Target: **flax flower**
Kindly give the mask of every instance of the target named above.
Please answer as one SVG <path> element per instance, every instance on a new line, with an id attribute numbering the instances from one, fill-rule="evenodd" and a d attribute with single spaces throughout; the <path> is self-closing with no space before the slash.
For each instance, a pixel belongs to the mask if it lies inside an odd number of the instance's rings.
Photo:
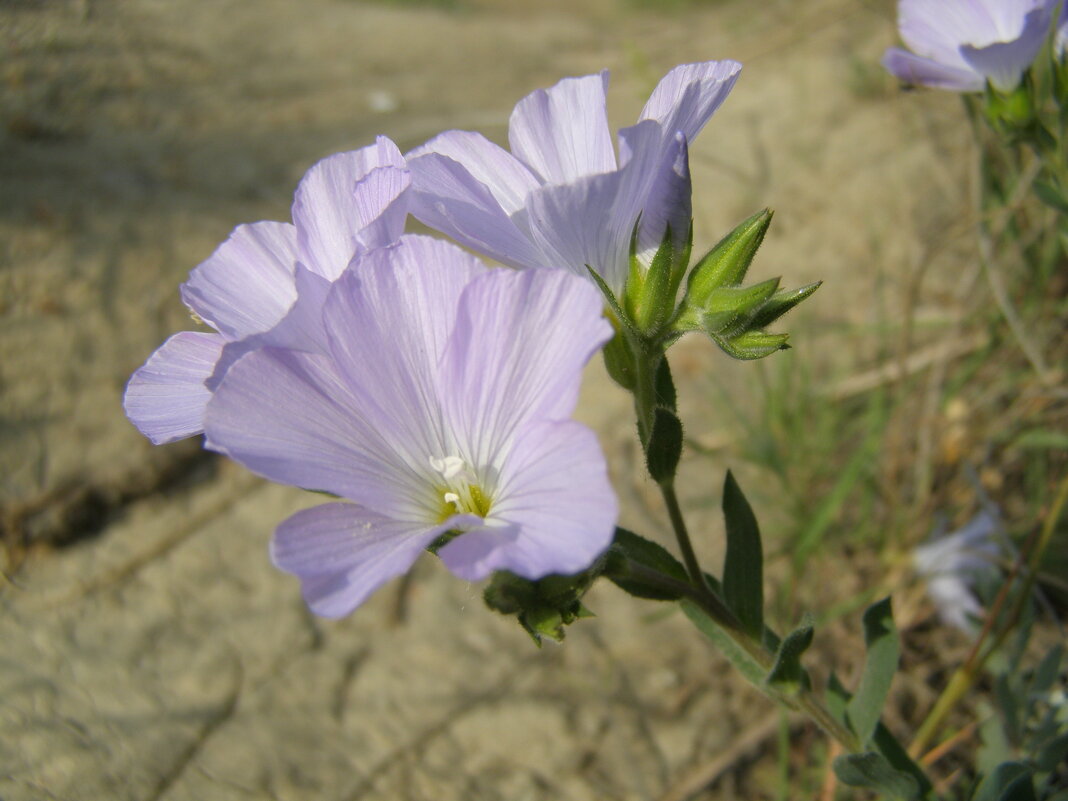
<path id="1" fill-rule="evenodd" d="M 204 413 L 214 386 L 237 357 L 253 346 L 275 345 L 315 349 L 318 337 L 318 310 L 330 284 L 359 252 L 394 241 L 402 234 L 407 212 L 407 188 L 411 180 L 400 152 L 391 141 L 381 136 L 375 145 L 329 157 L 312 166 L 297 187 L 292 212 L 293 224 L 267 221 L 238 226 L 224 243 L 192 272 L 180 291 L 185 305 L 217 333 L 184 331 L 171 337 L 132 375 L 123 401 L 130 420 L 156 445 L 201 433 Z"/>
<path id="2" fill-rule="evenodd" d="M 631 236 L 640 214 L 639 255 L 647 264 L 669 225 L 677 240 L 687 236 L 691 220 L 687 147 L 732 89 L 742 65 L 734 61 L 720 61 L 677 66 L 662 79 L 647 102 L 637 124 L 618 132 L 618 160 L 606 113 L 607 73 L 564 79 L 550 89 L 536 91 L 517 103 L 509 123 L 510 153 L 475 132 L 447 131 L 406 155 L 413 178 L 412 214 L 425 224 L 494 259 L 517 268 L 564 268 L 586 277 L 589 264 L 617 294 L 627 279 Z"/>
<path id="3" fill-rule="evenodd" d="M 998 89 L 1006 92 L 1014 89 L 1039 52 L 1049 31 L 1052 11 L 1056 4 L 1055 0 L 898 0 L 898 26 L 902 39 L 912 52 L 895 47 L 887 50 L 882 63 L 889 71 L 904 82 L 958 91 L 982 91 L 988 80 Z"/>
<path id="4" fill-rule="evenodd" d="M 583 366 L 611 334 L 596 288 L 564 271 L 489 270 L 453 244 L 409 235 L 395 245 L 363 253 L 331 289 L 321 312 L 327 347 L 322 354 L 267 347 L 245 354 L 229 369 L 206 407 L 206 444 L 271 480 L 334 494 L 345 500 L 300 511 L 279 526 L 271 545 L 274 564 L 300 578 L 305 598 L 315 613 L 331 617 L 347 614 L 386 580 L 406 571 L 422 551 L 432 545 L 448 568 L 463 579 L 479 580 L 502 568 L 533 580 L 552 573 L 572 574 L 588 567 L 612 540 L 617 509 L 602 453 L 592 430 L 569 419 L 575 405 Z"/>

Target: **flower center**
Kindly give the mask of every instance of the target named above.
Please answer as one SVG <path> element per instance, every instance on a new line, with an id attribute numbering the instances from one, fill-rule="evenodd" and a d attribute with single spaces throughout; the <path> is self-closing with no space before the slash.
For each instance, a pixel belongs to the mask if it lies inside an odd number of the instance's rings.
<path id="1" fill-rule="evenodd" d="M 483 518 L 487 517 L 492 505 L 492 497 L 483 489 L 473 468 L 457 456 L 447 456 L 441 459 L 430 457 L 430 466 L 440 476 L 441 482 L 434 487 L 440 499 L 438 522 L 443 522 L 454 514 L 473 514 Z"/>

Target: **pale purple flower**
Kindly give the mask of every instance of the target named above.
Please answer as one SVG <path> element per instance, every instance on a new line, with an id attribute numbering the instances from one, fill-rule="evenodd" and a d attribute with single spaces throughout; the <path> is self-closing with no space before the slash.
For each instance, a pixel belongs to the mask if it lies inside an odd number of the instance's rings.
<path id="1" fill-rule="evenodd" d="M 321 312 L 327 347 L 319 354 L 265 346 L 242 356 L 226 373 L 208 404 L 205 422 L 206 444 L 271 480 L 333 494 L 345 500 L 300 511 L 277 528 L 271 547 L 275 565 L 300 577 L 305 598 L 315 612 L 331 618 L 347 614 L 385 581 L 407 570 L 422 551 L 445 535 L 455 535 L 436 552 L 455 575 L 476 581 L 499 569 L 531 578 L 582 571 L 611 543 L 617 511 L 604 457 L 593 431 L 569 418 L 576 403 L 583 366 L 612 333 L 594 286 L 563 271 L 489 270 L 468 254 L 445 241 L 408 235 L 395 245 L 363 253 L 332 287 Z"/>
<path id="2" fill-rule="evenodd" d="M 273 345 L 315 349 L 319 337 L 318 311 L 331 282 L 343 272 L 357 253 L 395 241 L 403 231 L 407 212 L 407 189 L 411 180 L 400 152 L 391 140 L 380 136 L 375 145 L 325 158 L 308 170 L 297 188 L 292 210 L 293 224 L 267 221 L 238 226 L 207 260 L 194 269 L 180 291 L 185 305 L 218 333 L 182 332 L 169 338 L 130 379 L 123 402 L 129 419 L 156 445 L 201 433 L 205 406 L 215 385 L 236 358 L 252 346 Z"/>
<path id="3" fill-rule="evenodd" d="M 733 60 L 680 65 L 663 77 L 644 107 L 637 124 L 618 132 L 618 160 L 606 114 L 607 73 L 564 79 L 550 89 L 536 91 L 517 103 L 509 122 L 510 153 L 475 132 L 448 131 L 406 155 L 413 177 L 412 215 L 468 247 L 517 268 L 564 268 L 586 277 L 589 264 L 617 294 L 624 287 L 629 267 L 629 245 L 640 214 L 639 257 L 647 264 L 669 225 L 676 241 L 687 237 L 691 220 L 687 147 L 732 89 L 742 66 Z"/>
<path id="4" fill-rule="evenodd" d="M 961 529 L 916 548 L 913 552 L 913 562 L 918 574 L 926 580 L 928 593 L 934 603 L 943 622 L 966 632 L 973 632 L 984 611 L 973 590 L 981 582 L 997 575 L 997 561 L 1003 551 L 996 538 L 1002 528 L 994 514 L 983 511 Z"/>
<path id="5" fill-rule="evenodd" d="M 982 91 L 988 79 L 1000 91 L 1010 91 L 1018 85 L 1022 75 L 1031 65 L 1046 39 L 1056 0 L 898 0 L 898 25 L 901 38 L 912 52 L 896 48 L 889 48 L 883 58 L 883 65 L 898 78 L 908 83 L 960 91 Z"/>

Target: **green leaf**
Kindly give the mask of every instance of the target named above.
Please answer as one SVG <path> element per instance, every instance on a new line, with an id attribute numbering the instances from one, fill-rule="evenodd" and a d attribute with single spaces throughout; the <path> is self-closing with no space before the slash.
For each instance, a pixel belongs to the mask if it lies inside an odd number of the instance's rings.
<path id="1" fill-rule="evenodd" d="M 772 212 L 768 209 L 764 209 L 745 220 L 722 239 L 696 264 L 690 274 L 687 291 L 687 302 L 695 308 L 704 308 L 710 293 L 718 287 L 736 285 L 742 282 L 771 222 Z"/>
<path id="2" fill-rule="evenodd" d="M 825 699 L 828 711 L 841 724 L 847 728 L 851 729 L 847 714 L 847 708 L 851 695 L 832 670 L 828 680 Z"/>
<path id="3" fill-rule="evenodd" d="M 814 630 L 812 624 L 806 622 L 789 634 L 782 642 L 776 654 L 775 663 L 767 678 L 768 684 L 780 692 L 789 695 L 796 694 L 799 690 L 810 688 L 810 680 L 800 661 L 802 655 L 810 646 L 813 640 Z"/>
<path id="4" fill-rule="evenodd" d="M 760 641 L 763 634 L 763 562 L 760 532 L 754 513 L 732 473 L 728 471 L 725 480 L 722 504 L 726 525 L 726 551 L 723 574 L 723 592 L 726 603 L 739 619 L 747 633 Z"/>
<path id="5" fill-rule="evenodd" d="M 729 340 L 717 335 L 711 335 L 712 340 L 726 353 L 737 360 L 753 360 L 763 358 L 779 350 L 787 349 L 788 334 L 770 334 L 759 331 L 748 331 Z"/>
<path id="6" fill-rule="evenodd" d="M 892 615 L 891 601 L 889 597 L 872 605 L 864 612 L 863 621 L 867 654 L 864 669 L 859 686 L 849 703 L 847 713 L 853 730 L 864 744 L 869 741 L 879 721 L 900 656 L 900 646 Z"/>
<path id="7" fill-rule="evenodd" d="M 1035 798 L 1033 787 L 1031 783 L 1031 770 L 1024 762 L 1006 762 L 999 765 L 989 774 L 983 778 L 972 797 L 972 801 L 1031 801 Z M 1030 790 L 1030 795 L 1025 794 Z"/>
<path id="8" fill-rule="evenodd" d="M 673 412 L 663 408 L 656 408 L 654 420 L 647 447 L 646 456 L 648 470 L 653 479 L 659 483 L 670 480 L 674 477 L 681 456 L 683 443 L 683 433 L 681 421 Z"/>
<path id="9" fill-rule="evenodd" d="M 687 616 L 697 627 L 750 683 L 763 690 L 766 671 L 756 660 L 743 649 L 710 617 L 695 603 L 686 598 L 679 602 L 682 609 Z"/>
<path id="10" fill-rule="evenodd" d="M 1042 202 L 1063 214 L 1068 214 L 1068 199 L 1063 192 L 1050 183 L 1041 181 L 1036 181 L 1033 185 L 1035 193 Z"/>
<path id="11" fill-rule="evenodd" d="M 1028 695 L 1032 697 L 1042 696 L 1050 691 L 1059 677 L 1060 665 L 1064 652 L 1063 645 L 1055 644 L 1036 668 L 1028 690 Z"/>
<path id="12" fill-rule="evenodd" d="M 920 787 L 911 775 L 895 769 L 881 754 L 874 752 L 843 755 L 835 759 L 833 768 L 840 781 L 849 786 L 867 788 L 897 799 L 914 799 L 919 797 Z"/>
<path id="13" fill-rule="evenodd" d="M 730 286 L 720 287 L 712 291 L 702 308 L 702 328 L 711 335 L 718 335 L 728 339 L 746 330 L 760 308 L 771 298 L 778 288 L 781 279 L 774 278 L 749 286 Z"/>
<path id="14" fill-rule="evenodd" d="M 1025 431 L 1013 440 L 1012 447 L 1028 450 L 1068 450 L 1068 434 L 1048 429 L 1037 428 Z"/>
<path id="15" fill-rule="evenodd" d="M 660 584 L 651 584 L 635 574 L 629 566 L 631 562 L 641 565 L 683 583 L 688 583 L 688 576 L 682 564 L 664 547 L 623 528 L 617 527 L 614 539 L 608 553 L 604 575 L 624 591 L 636 597 L 653 600 L 679 600 L 681 593 L 668 591 Z"/>
<path id="16" fill-rule="evenodd" d="M 655 382 L 656 404 L 672 412 L 676 412 L 677 395 L 670 368 L 666 356 L 662 356 L 656 371 Z"/>
<path id="17" fill-rule="evenodd" d="M 876 727 L 872 738 L 872 742 L 876 749 L 888 762 L 892 767 L 901 772 L 909 774 L 916 780 L 922 795 L 927 794 L 932 788 L 931 782 L 920 766 L 913 760 L 886 726 L 880 722 Z"/>
<path id="18" fill-rule="evenodd" d="M 1068 731 L 1045 743 L 1035 758 L 1035 763 L 1039 771 L 1053 771 L 1059 765 L 1063 763 L 1068 755 Z"/>
<path id="19" fill-rule="evenodd" d="M 822 281 L 818 281 L 799 288 L 790 290 L 779 290 L 766 301 L 756 312 L 751 323 L 751 328 L 764 328 L 777 320 L 815 292 L 822 285 Z"/>

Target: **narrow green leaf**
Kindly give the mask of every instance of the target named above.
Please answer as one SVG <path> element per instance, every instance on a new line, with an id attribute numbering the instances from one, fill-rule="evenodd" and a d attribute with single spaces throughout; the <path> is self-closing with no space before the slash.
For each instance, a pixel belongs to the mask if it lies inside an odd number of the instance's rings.
<path id="1" fill-rule="evenodd" d="M 1035 670 L 1027 694 L 1033 698 L 1044 695 L 1049 692 L 1058 679 L 1060 671 L 1060 665 L 1065 649 L 1059 644 L 1055 644 L 1046 655 Z"/>
<path id="2" fill-rule="evenodd" d="M 864 743 L 869 741 L 879 721 L 900 656 L 900 646 L 892 615 L 891 601 L 889 597 L 872 605 L 864 612 L 863 621 L 867 654 L 864 669 L 859 686 L 849 703 L 847 711 L 852 729 Z"/>
<path id="3" fill-rule="evenodd" d="M 706 637 L 718 648 L 749 682 L 759 689 L 764 690 L 765 669 L 745 651 L 728 635 L 695 603 L 687 599 L 683 599 L 679 603 L 685 614 Z"/>
<path id="4" fill-rule="evenodd" d="M 657 407 L 647 449 L 646 456 L 648 470 L 653 479 L 659 483 L 673 478 L 681 457 L 683 442 L 683 433 L 681 421 L 672 411 Z"/>
<path id="5" fill-rule="evenodd" d="M 759 640 L 763 633 L 763 560 L 760 533 L 754 513 L 732 473 L 728 471 L 725 480 L 722 504 L 726 525 L 726 551 L 723 574 L 723 592 L 725 601 L 750 635 Z"/>
<path id="6" fill-rule="evenodd" d="M 1068 214 L 1068 197 L 1049 182 L 1037 181 L 1033 185 L 1035 193 L 1042 202 L 1060 212 L 1064 214 Z"/>
<path id="7" fill-rule="evenodd" d="M 898 741 L 886 726 L 880 722 L 876 727 L 872 738 L 872 742 L 876 749 L 894 769 L 912 776 L 916 781 L 922 795 L 927 794 L 932 788 L 931 782 L 920 766 L 912 760 L 907 751 Z"/>
<path id="8" fill-rule="evenodd" d="M 753 360 L 763 358 L 779 350 L 787 349 L 788 334 L 770 334 L 759 331 L 748 331 L 729 340 L 717 335 L 710 335 L 713 340 L 725 353 L 738 360 Z"/>
<path id="9" fill-rule="evenodd" d="M 835 759 L 833 768 L 840 781 L 849 786 L 867 788 L 897 799 L 914 799 L 919 797 L 920 789 L 914 778 L 910 775 L 894 769 L 883 756 L 875 752 L 843 755 Z"/>
<path id="10" fill-rule="evenodd" d="M 782 641 L 776 654 L 775 663 L 767 678 L 768 684 L 780 692 L 789 695 L 795 694 L 802 689 L 810 688 L 810 680 L 800 661 L 802 655 L 810 646 L 813 640 L 814 630 L 811 623 L 806 623 L 793 631 Z"/>
<path id="11" fill-rule="evenodd" d="M 847 708 L 851 695 L 832 670 L 828 680 L 825 698 L 828 711 L 841 724 L 851 730 L 851 726 L 847 714 Z"/>
<path id="12" fill-rule="evenodd" d="M 791 290 L 779 290 L 766 301 L 756 312 L 751 323 L 752 328 L 764 328 L 780 318 L 814 293 L 821 286 L 822 280 Z"/>
<path id="13" fill-rule="evenodd" d="M 1059 765 L 1063 763 L 1068 756 L 1068 732 L 1064 732 L 1059 736 L 1045 743 L 1035 758 L 1035 764 L 1040 771 L 1053 771 Z"/>
<path id="14" fill-rule="evenodd" d="M 628 566 L 631 561 L 684 583 L 688 582 L 688 577 L 682 564 L 664 547 L 623 528 L 617 527 L 614 539 L 608 553 L 604 575 L 624 591 L 636 597 L 653 600 L 677 600 L 682 596 L 678 593 L 667 591 L 660 585 L 652 585 L 633 573 Z"/>
<path id="15" fill-rule="evenodd" d="M 983 778 L 972 797 L 972 801 L 1002 801 L 1006 792 L 1021 778 L 1030 781 L 1031 770 L 1025 763 L 1012 761 L 999 764 L 993 771 Z"/>
<path id="16" fill-rule="evenodd" d="M 1012 447 L 1028 450 L 1068 450 L 1068 434 L 1048 429 L 1037 428 L 1025 431 L 1013 440 Z"/>
<path id="17" fill-rule="evenodd" d="M 666 355 L 661 358 L 656 372 L 655 385 L 656 401 L 657 405 L 673 412 L 676 412 L 677 395 L 670 368 Z"/>
<path id="18" fill-rule="evenodd" d="M 696 264 L 690 274 L 687 291 L 687 299 L 695 308 L 703 308 L 710 293 L 718 287 L 741 284 L 771 222 L 772 212 L 768 209 L 764 209 L 745 220 L 720 241 Z"/>

